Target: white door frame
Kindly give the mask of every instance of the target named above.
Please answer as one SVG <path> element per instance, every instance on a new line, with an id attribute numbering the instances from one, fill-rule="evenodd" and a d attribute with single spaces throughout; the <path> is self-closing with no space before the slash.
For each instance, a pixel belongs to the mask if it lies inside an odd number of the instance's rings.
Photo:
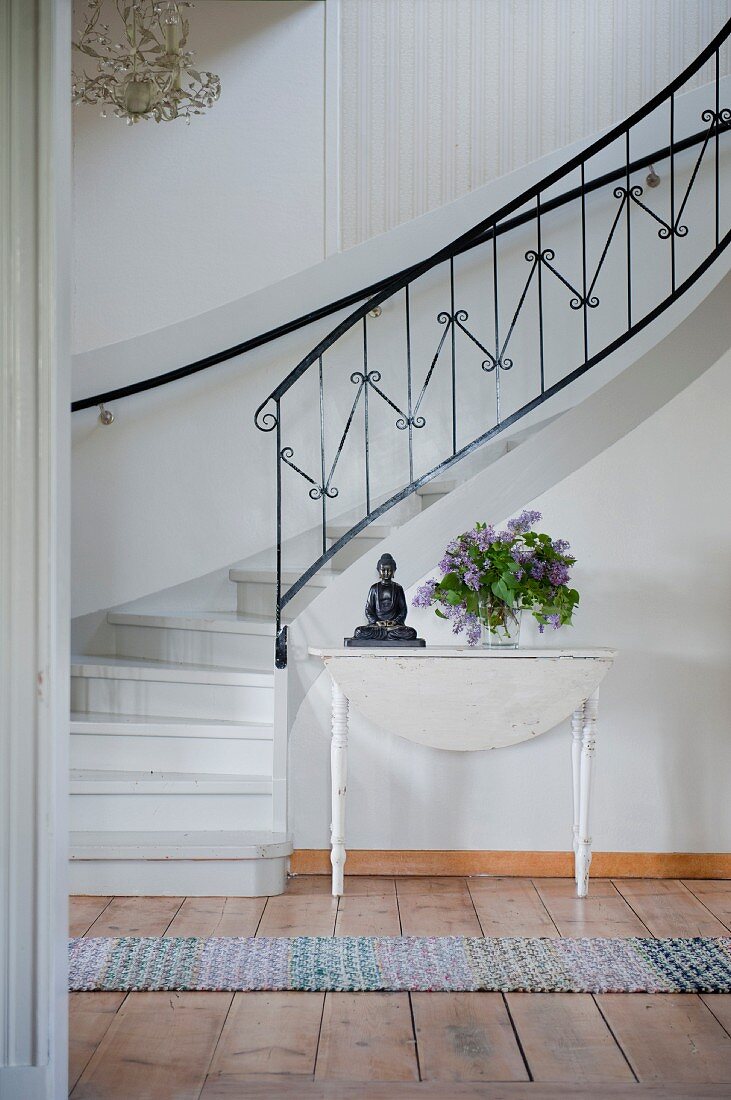
<path id="1" fill-rule="evenodd" d="M 67 904 L 66 890 L 68 758 L 68 572 L 70 350 L 69 346 L 70 224 L 70 0 L 1 0 L 0 11 L 0 459 L 0 1100 L 49 1100 L 66 1096 Z"/>

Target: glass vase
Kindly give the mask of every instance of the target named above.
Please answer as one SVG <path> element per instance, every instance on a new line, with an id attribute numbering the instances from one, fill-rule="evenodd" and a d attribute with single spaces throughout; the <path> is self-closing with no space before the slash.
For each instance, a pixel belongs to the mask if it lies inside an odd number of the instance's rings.
<path id="1" fill-rule="evenodd" d="M 481 645 L 486 648 L 513 649 L 518 648 L 519 644 L 522 609 L 512 607 L 490 595 L 478 594 L 478 613 L 481 629 Z"/>

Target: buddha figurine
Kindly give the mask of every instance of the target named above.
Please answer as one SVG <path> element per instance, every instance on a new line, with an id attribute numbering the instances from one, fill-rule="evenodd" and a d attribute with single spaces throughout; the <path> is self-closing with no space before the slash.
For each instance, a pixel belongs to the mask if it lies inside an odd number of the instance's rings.
<path id="1" fill-rule="evenodd" d="M 393 580 L 396 569 L 395 559 L 389 554 L 383 554 L 377 565 L 380 579 L 370 587 L 365 609 L 367 624 L 356 628 L 353 638 L 345 639 L 345 646 L 425 646 L 425 641 L 417 637 L 416 630 L 404 624 L 407 614 L 407 604 L 403 587 Z"/>

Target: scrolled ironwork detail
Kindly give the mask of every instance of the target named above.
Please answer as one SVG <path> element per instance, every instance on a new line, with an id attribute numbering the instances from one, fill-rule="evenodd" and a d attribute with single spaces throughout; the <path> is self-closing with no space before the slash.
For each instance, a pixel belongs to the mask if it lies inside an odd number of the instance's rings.
<path id="1" fill-rule="evenodd" d="M 254 415 L 254 423 L 258 430 L 267 433 L 273 431 L 277 426 L 279 422 L 278 416 L 275 413 L 263 411 L 268 403 L 274 399 L 268 397 L 257 409 Z"/>

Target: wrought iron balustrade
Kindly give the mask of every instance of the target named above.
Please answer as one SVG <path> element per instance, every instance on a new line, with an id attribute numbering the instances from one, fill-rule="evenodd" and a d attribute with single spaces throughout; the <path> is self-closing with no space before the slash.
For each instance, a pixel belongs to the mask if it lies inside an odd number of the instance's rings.
<path id="1" fill-rule="evenodd" d="M 286 666 L 286 632 L 281 613 L 305 584 L 357 534 L 402 500 L 572 384 L 656 318 L 700 277 L 731 240 L 731 164 L 726 165 L 724 136 L 731 127 L 731 107 L 722 102 L 721 56 L 731 32 L 731 20 L 688 68 L 641 109 L 562 166 L 432 256 L 387 281 L 314 347 L 258 407 L 254 422 L 261 431 L 272 434 L 276 444 L 276 665 Z M 284 525 L 289 509 L 303 516 L 301 502 L 291 504 L 293 492 L 317 503 L 320 553 L 285 592 L 283 584 Z M 385 494 L 373 494 L 374 459 L 389 447 L 382 419 L 374 442 L 375 407 L 388 411 L 389 430 L 405 439 L 402 483 Z M 361 514 L 328 546 L 328 504 L 339 497 L 343 478 L 352 485 L 354 471 L 362 488 Z M 705 68 L 709 79 L 696 97 L 707 100 L 693 122 L 679 116 L 679 92 Z M 388 353 L 371 351 L 378 326 L 389 316 L 393 334 Z M 642 149 L 647 122 L 667 128 L 667 145 Z M 662 187 L 647 194 L 644 175 L 650 165 L 662 166 Z M 635 250 L 658 250 L 637 284 Z M 433 432 L 426 468 L 419 468 L 416 443 Z M 428 303 L 443 299 L 429 319 L 414 305 L 419 294 Z M 520 385 L 505 399 L 507 373 L 523 374 Z M 315 440 L 302 426 L 314 408 Z M 575 343 L 575 357 L 558 373 L 555 362 L 570 354 Z M 484 411 L 483 386 L 491 387 L 491 412 Z M 437 324 L 431 352 L 424 353 L 427 334 Z M 478 298 L 478 310 L 465 308 L 464 297 Z M 469 271 L 461 273 L 456 261 L 468 256 Z M 438 385 L 439 395 L 427 413 L 427 403 Z M 440 268 L 445 276 L 437 285 L 432 274 Z M 489 287 L 480 300 L 474 287 Z M 653 269 L 653 286 L 648 286 L 647 268 Z M 521 277 L 515 274 L 518 260 L 525 268 Z M 307 390 L 314 378 L 314 404 Z M 354 387 L 345 404 L 345 385 Z M 338 401 L 328 399 L 338 385 Z M 466 348 L 473 353 L 465 368 Z"/>

